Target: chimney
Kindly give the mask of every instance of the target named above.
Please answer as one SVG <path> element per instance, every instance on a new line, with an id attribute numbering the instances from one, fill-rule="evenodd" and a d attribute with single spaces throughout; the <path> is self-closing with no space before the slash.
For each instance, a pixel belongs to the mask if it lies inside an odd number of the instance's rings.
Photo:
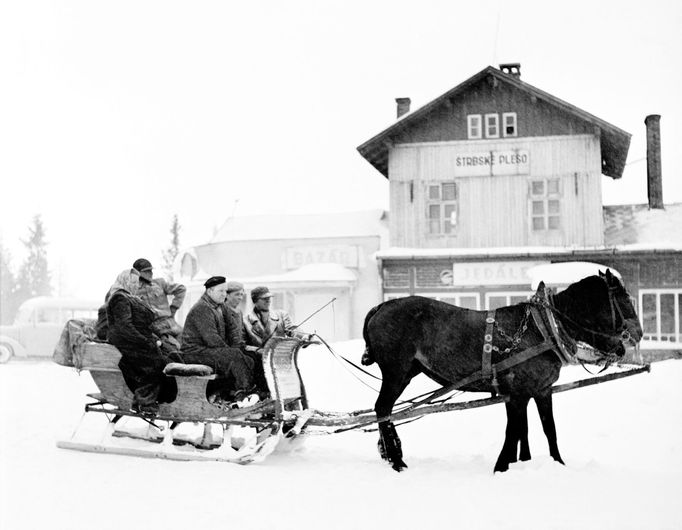
<path id="1" fill-rule="evenodd" d="M 655 114 L 646 116 L 645 121 L 647 129 L 647 185 L 649 209 L 663 209 L 662 178 L 660 136 L 660 115 Z"/>
<path id="2" fill-rule="evenodd" d="M 515 77 L 520 78 L 520 63 L 502 63 L 504 64 L 499 64 L 499 68 L 502 72 Z"/>
<path id="3" fill-rule="evenodd" d="M 396 98 L 395 100 L 397 104 L 397 118 L 399 118 L 410 111 L 411 98 L 402 97 L 404 98 Z"/>

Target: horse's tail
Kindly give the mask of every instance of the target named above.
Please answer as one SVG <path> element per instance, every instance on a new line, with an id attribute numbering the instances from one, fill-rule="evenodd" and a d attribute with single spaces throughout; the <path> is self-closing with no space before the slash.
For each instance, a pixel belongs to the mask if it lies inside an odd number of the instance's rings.
<path id="1" fill-rule="evenodd" d="M 378 311 L 382 304 L 380 304 L 370 309 L 366 316 L 363 327 L 363 338 L 365 342 L 365 349 L 361 359 L 361 364 L 366 366 L 374 363 L 375 361 L 371 353 L 371 346 L 368 335 L 368 324 L 370 320 Z"/>

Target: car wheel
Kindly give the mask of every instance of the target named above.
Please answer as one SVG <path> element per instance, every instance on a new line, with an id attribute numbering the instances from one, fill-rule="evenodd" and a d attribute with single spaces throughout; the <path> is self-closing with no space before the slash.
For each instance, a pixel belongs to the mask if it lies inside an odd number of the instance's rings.
<path id="1" fill-rule="evenodd" d="M 9 345 L 5 343 L 0 343 L 0 364 L 8 362 L 14 353 L 13 348 Z"/>

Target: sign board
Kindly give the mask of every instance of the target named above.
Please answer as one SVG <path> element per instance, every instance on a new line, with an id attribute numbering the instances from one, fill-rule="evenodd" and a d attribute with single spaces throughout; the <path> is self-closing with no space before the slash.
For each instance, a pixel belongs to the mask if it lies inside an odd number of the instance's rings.
<path id="1" fill-rule="evenodd" d="M 310 264 L 327 263 L 333 263 L 352 268 L 361 268 L 361 256 L 358 247 L 353 245 L 310 245 L 308 246 L 301 246 L 287 247 L 283 255 L 284 267 L 287 270 L 297 269 L 302 266 Z"/>
<path id="2" fill-rule="evenodd" d="M 546 263 L 538 261 L 501 261 L 497 262 L 465 262 L 453 264 L 452 279 L 452 286 L 499 285 L 516 285 L 528 287 L 531 282 L 528 272 L 530 268 Z"/>
<path id="3" fill-rule="evenodd" d="M 528 149 L 516 149 L 512 150 L 496 151 L 494 150 L 483 152 L 460 154 L 455 155 L 454 164 L 454 177 L 474 176 L 505 175 L 517 175 L 528 174 L 530 170 L 530 157 Z"/>

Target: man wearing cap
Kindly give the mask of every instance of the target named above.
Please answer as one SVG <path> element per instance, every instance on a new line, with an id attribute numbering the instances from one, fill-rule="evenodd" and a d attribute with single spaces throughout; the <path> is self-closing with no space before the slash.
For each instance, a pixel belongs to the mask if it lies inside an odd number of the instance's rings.
<path id="1" fill-rule="evenodd" d="M 138 296 L 151 307 L 155 314 L 155 319 L 152 325 L 152 329 L 157 336 L 177 349 L 180 345 L 180 337 L 182 333 L 182 328 L 175 320 L 174 315 L 183 303 L 186 292 L 185 285 L 169 282 L 162 278 L 153 278 L 153 268 L 151 262 L 143 257 L 133 262 L 133 268 L 140 273 L 140 284 Z M 172 299 L 169 305 L 169 295 Z"/>
<path id="2" fill-rule="evenodd" d="M 280 310 L 270 308 L 271 304 L 272 295 L 267 287 L 263 286 L 252 288 L 251 295 L 253 306 L 252 311 L 245 316 L 244 321 L 247 334 L 247 342 L 251 345 L 262 347 L 272 336 L 293 336 L 304 340 L 310 337 L 307 334 L 297 331 L 296 328 L 287 312 Z"/>
<path id="3" fill-rule="evenodd" d="M 262 355 L 259 346 L 249 345 L 246 340 L 247 333 L 244 321 L 244 317 L 241 307 L 245 294 L 244 286 L 241 282 L 231 281 L 227 283 L 227 292 L 226 301 L 223 308 L 225 318 L 226 338 L 228 345 L 239 349 L 254 361 L 253 374 L 255 384 L 260 396 L 263 397 L 269 393 L 267 382 L 265 378 L 262 360 Z"/>
<path id="4" fill-rule="evenodd" d="M 226 339 L 225 318 L 222 308 L 227 294 L 226 278 L 222 276 L 213 276 L 204 283 L 205 292 L 190 310 L 186 318 L 182 340 L 182 354 L 185 362 L 202 364 L 210 366 L 219 379 L 215 384 L 209 386 L 209 392 L 218 393 L 224 398 L 233 401 L 247 400 L 249 405 L 259 398 L 250 395 L 253 390 L 252 373 L 254 361 L 243 354 L 240 349 L 228 346 Z"/>

